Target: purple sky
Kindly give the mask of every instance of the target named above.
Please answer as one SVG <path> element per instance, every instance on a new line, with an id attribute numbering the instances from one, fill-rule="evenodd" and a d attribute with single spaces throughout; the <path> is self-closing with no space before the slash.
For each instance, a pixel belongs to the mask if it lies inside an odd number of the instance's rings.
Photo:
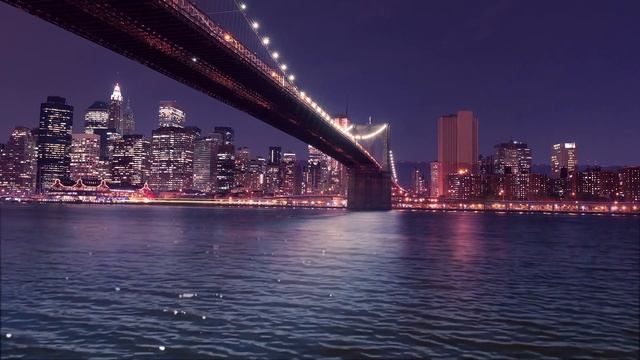
<path id="1" fill-rule="evenodd" d="M 436 117 L 463 108 L 475 110 L 480 120 L 480 153 L 490 153 L 494 144 L 512 139 L 528 142 L 533 149 L 534 163 L 548 163 L 552 142 L 577 141 L 581 164 L 615 165 L 640 164 L 640 20 L 640 1 L 507 1 L 273 0 L 267 1 L 247 0 L 250 15 L 259 20 L 299 79 L 298 83 L 329 111 L 343 112 L 347 97 L 352 120 L 364 123 L 370 114 L 374 121 L 391 122 L 393 150 L 399 160 L 433 160 L 436 156 Z M 266 154 L 268 145 L 280 145 L 306 158 L 306 146 L 287 135 L 134 62 L 0 2 L 0 95 L 2 110 L 0 117 L 0 142 L 5 142 L 14 125 L 37 126 L 39 104 L 49 95 L 65 96 L 76 108 L 74 132 L 81 132 L 85 108 L 95 100 L 106 100 L 115 81 L 120 81 L 125 98 L 130 98 L 140 132 L 148 136 L 157 123 L 157 101 L 175 98 L 187 112 L 187 122 L 209 132 L 216 126 L 234 126 L 238 145 L 248 145 L 254 154 Z"/>

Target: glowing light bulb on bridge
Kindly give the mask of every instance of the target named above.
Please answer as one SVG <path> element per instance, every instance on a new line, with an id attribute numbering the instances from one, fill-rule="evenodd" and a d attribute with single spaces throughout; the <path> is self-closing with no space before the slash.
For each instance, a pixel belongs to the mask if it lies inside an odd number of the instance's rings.
<path id="1" fill-rule="evenodd" d="M 303 91 L 301 91 L 300 94 L 301 97 L 304 98 L 306 97 L 306 93 Z"/>
<path id="2" fill-rule="evenodd" d="M 264 37 L 262 40 L 263 45 L 269 45 L 270 41 L 270 38 L 268 37 Z"/>
<path id="3" fill-rule="evenodd" d="M 272 53 L 272 58 L 277 60 L 280 56 L 280 54 L 276 51 Z"/>
<path id="4" fill-rule="evenodd" d="M 295 76 L 292 74 L 291 73 L 288 77 L 289 82 L 290 81 L 294 81 L 295 80 Z"/>
<path id="5" fill-rule="evenodd" d="M 286 71 L 288 67 L 287 66 L 286 64 L 282 64 L 280 67 L 280 68 L 282 71 Z"/>
<path id="6" fill-rule="evenodd" d="M 258 22 L 254 21 L 252 24 L 252 28 L 254 29 L 258 29 L 260 25 L 259 24 Z"/>
<path id="7" fill-rule="evenodd" d="M 245 10 L 247 9 L 247 5 L 243 3 L 239 3 L 241 4 L 239 5 L 241 10 Z"/>

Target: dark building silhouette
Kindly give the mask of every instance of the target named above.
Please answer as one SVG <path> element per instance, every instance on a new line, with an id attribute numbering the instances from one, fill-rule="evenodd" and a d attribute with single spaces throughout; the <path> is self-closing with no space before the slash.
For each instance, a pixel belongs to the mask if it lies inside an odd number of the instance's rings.
<path id="1" fill-rule="evenodd" d="M 70 175 L 70 149 L 72 140 L 73 106 L 67 104 L 65 97 L 49 96 L 46 102 L 41 104 L 37 143 L 38 147 L 37 174 L 37 190 L 42 192 L 52 185 L 56 179 L 68 178 Z"/>

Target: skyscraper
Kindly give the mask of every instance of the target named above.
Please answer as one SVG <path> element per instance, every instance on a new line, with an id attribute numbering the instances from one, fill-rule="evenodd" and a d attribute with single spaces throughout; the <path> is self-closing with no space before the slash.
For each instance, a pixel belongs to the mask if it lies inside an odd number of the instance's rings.
<path id="1" fill-rule="evenodd" d="M 269 194 L 276 194 L 280 191 L 281 183 L 281 177 L 280 164 L 282 160 L 282 152 L 281 147 L 277 146 L 270 146 L 269 149 L 269 155 L 268 157 L 265 175 L 265 192 Z"/>
<path id="2" fill-rule="evenodd" d="M 110 98 L 109 109 L 108 128 L 114 129 L 121 134 L 122 134 L 123 108 L 122 107 L 123 99 L 120 87 L 118 83 L 116 83 L 113 91 Z"/>
<path id="3" fill-rule="evenodd" d="M 236 150 L 235 163 L 235 186 L 246 191 L 250 190 L 249 166 L 250 158 L 250 149 L 247 147 L 241 147 Z"/>
<path id="4" fill-rule="evenodd" d="M 100 135 L 96 134 L 84 134 L 72 134 L 72 141 L 70 151 L 70 176 L 73 180 L 88 179 L 100 179 L 99 167 L 100 153 Z"/>
<path id="5" fill-rule="evenodd" d="M 235 146 L 232 144 L 225 144 L 223 139 L 223 144 L 218 146 L 218 149 L 216 163 L 216 187 L 218 192 L 226 193 L 234 187 L 235 183 Z"/>
<path id="6" fill-rule="evenodd" d="M 532 158 L 532 154 L 531 150 L 526 143 L 511 140 L 511 141 L 495 145 L 495 155 L 494 159 L 495 163 L 494 167 L 494 171 L 499 174 L 527 174 L 531 172 Z"/>
<path id="7" fill-rule="evenodd" d="M 133 111 L 130 104 L 130 100 L 127 100 L 126 106 L 123 111 L 122 130 L 122 135 L 135 135 L 135 120 Z"/>
<path id="8" fill-rule="evenodd" d="M 92 134 L 97 129 L 107 129 L 109 124 L 109 106 L 106 102 L 100 101 L 95 101 L 87 110 L 84 117 L 85 123 L 85 133 Z"/>
<path id="9" fill-rule="evenodd" d="M 185 123 L 186 119 L 186 115 L 184 111 L 179 107 L 176 101 L 172 100 L 167 100 L 159 102 L 159 109 L 158 118 L 160 127 L 183 127 Z"/>
<path id="10" fill-rule="evenodd" d="M 152 132 L 151 153 L 151 171 L 149 184 L 154 191 L 184 191 L 192 188 L 193 178 L 193 161 L 194 143 L 199 134 L 199 129 L 190 127 L 186 128 L 169 126 L 165 126 L 157 129 Z"/>
<path id="11" fill-rule="evenodd" d="M 440 181 L 442 174 L 442 169 L 440 163 L 436 161 L 432 161 L 434 162 L 430 162 L 430 173 L 429 196 L 432 198 L 437 198 L 444 195 L 440 186 Z"/>
<path id="12" fill-rule="evenodd" d="M 413 171 L 412 173 L 411 180 L 411 193 L 418 195 L 424 194 L 426 189 L 424 182 L 424 176 L 422 172 L 416 167 Z"/>
<path id="13" fill-rule="evenodd" d="M 576 143 L 574 142 L 568 142 L 564 143 L 554 144 L 552 147 L 551 159 L 552 173 L 552 177 L 558 179 L 556 178 L 566 177 L 574 173 L 577 169 L 578 161 Z"/>
<path id="14" fill-rule="evenodd" d="M 620 178 L 620 187 L 621 193 L 625 201 L 630 202 L 640 202 L 640 166 L 636 166 L 634 167 L 625 167 L 621 169 L 619 174 Z"/>
<path id="15" fill-rule="evenodd" d="M 142 185 L 148 180 L 150 172 L 151 150 L 151 143 L 141 135 L 125 135 L 120 139 L 114 141 L 113 147 L 113 153 L 111 159 L 111 181 L 115 183 L 134 186 L 138 186 Z"/>
<path id="16" fill-rule="evenodd" d="M 296 154 L 291 152 L 286 152 L 282 154 L 282 159 L 280 165 L 281 179 L 280 185 L 280 189 L 279 193 L 283 195 L 288 196 L 297 195 L 299 187 L 297 183 L 297 167 Z"/>
<path id="17" fill-rule="evenodd" d="M 219 133 L 222 137 L 222 144 L 225 145 L 229 145 L 234 144 L 234 132 L 233 128 L 229 127 L 216 127 L 218 126 L 214 127 L 214 133 Z"/>
<path id="18" fill-rule="evenodd" d="M 329 157 L 314 147 L 310 145 L 308 147 L 308 154 L 307 167 L 305 181 L 306 186 L 305 190 L 307 193 L 318 194 L 323 194 L 327 189 L 330 178 L 329 161 L 330 157 Z"/>
<path id="19" fill-rule="evenodd" d="M 65 98 L 54 96 L 48 96 L 46 102 L 41 104 L 37 143 L 38 147 L 37 174 L 37 190 L 41 192 L 46 191 L 57 179 L 68 178 L 70 174 L 70 150 L 72 138 L 73 106 L 67 104 Z"/>
<path id="20" fill-rule="evenodd" d="M 194 161 L 193 166 L 194 170 L 193 179 L 193 189 L 209 193 L 216 191 L 217 158 L 218 148 L 222 142 L 222 138 L 220 134 L 214 133 L 208 136 L 201 137 L 195 140 L 194 149 Z"/>
<path id="21" fill-rule="evenodd" d="M 438 121 L 438 163 L 440 163 L 441 169 L 438 179 L 439 194 L 447 194 L 447 176 L 450 174 L 456 174 L 460 171 L 466 171 L 472 174 L 477 171 L 478 151 L 478 121 L 472 111 L 462 110 L 455 114 L 447 115 L 440 117 Z"/>
<path id="22" fill-rule="evenodd" d="M 7 143 L 0 157 L 0 194 L 9 194 L 17 196 L 30 195 L 35 189 L 37 151 L 36 140 L 30 129 L 26 127 L 18 126 L 13 130 Z"/>

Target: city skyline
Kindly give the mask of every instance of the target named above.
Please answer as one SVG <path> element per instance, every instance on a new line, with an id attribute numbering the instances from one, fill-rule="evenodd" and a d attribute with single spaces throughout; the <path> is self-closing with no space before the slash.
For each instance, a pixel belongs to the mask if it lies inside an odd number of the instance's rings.
<path id="1" fill-rule="evenodd" d="M 441 80 L 427 88 L 402 94 L 406 99 L 390 96 L 387 104 L 364 90 L 363 81 L 352 81 L 378 64 L 373 60 L 362 63 L 363 69 L 345 78 L 345 94 L 333 90 L 339 84 L 316 78 L 314 66 L 325 66 L 314 61 L 304 61 L 308 55 L 296 53 L 298 37 L 288 37 L 282 48 L 296 65 L 301 82 L 330 105 L 329 111 L 338 112 L 349 102 L 349 112 L 353 121 L 363 123 L 370 113 L 375 121 L 390 122 L 394 154 L 398 160 L 428 161 L 436 159 L 435 129 L 437 117 L 462 108 L 472 109 L 479 119 L 479 154 L 490 154 L 495 144 L 510 139 L 527 142 L 533 150 L 533 164 L 548 163 L 551 143 L 574 141 L 581 145 L 580 162 L 585 165 L 624 165 L 638 163 L 637 152 L 633 152 L 634 130 L 640 115 L 632 102 L 635 85 L 615 77 L 621 75 L 614 71 L 609 81 L 588 73 L 594 85 L 601 83 L 608 93 L 596 100 L 590 92 L 578 87 L 579 82 L 566 81 L 547 95 L 529 98 L 531 104 L 523 105 L 523 98 L 516 101 L 519 105 L 500 106 L 495 93 L 485 102 L 471 90 L 460 91 L 437 103 L 432 102 L 450 92 Z M 255 120 L 121 57 L 75 36 L 2 4 L 2 26 L 29 26 L 28 39 L 4 39 L 8 47 L 17 49 L 12 56 L 4 60 L 6 67 L 20 69 L 9 74 L 9 82 L 18 85 L 3 89 L 3 97 L 9 104 L 5 117 L 0 122 L 0 134 L 6 139 L 15 125 L 34 126 L 37 112 L 25 108 L 25 103 L 34 99 L 34 105 L 50 94 L 63 96 L 77 109 L 84 109 L 97 100 L 108 101 L 108 89 L 117 81 L 121 83 L 123 96 L 131 99 L 139 133 L 148 135 L 154 127 L 157 101 L 164 99 L 175 99 L 188 111 L 191 124 L 200 127 L 206 133 L 215 126 L 231 126 L 239 131 L 237 142 L 255 149 L 278 144 L 299 154 L 305 154 L 306 145 Z M 12 64 L 33 61 L 23 57 L 35 51 L 46 51 L 58 43 L 64 43 L 81 62 L 81 66 L 74 65 L 69 54 L 59 53 L 49 57 L 50 63 L 27 73 L 29 66 L 17 67 Z M 602 31 L 597 44 L 634 24 L 613 5 L 604 10 L 621 21 L 593 25 Z M 495 4 L 483 10 L 497 9 L 498 15 L 490 20 L 494 29 L 486 42 L 500 50 L 504 44 L 504 29 L 495 27 L 501 12 L 521 14 L 521 6 Z M 539 107 L 533 106 L 559 93 L 566 95 L 571 88 L 577 96 L 586 91 L 586 96 L 566 104 L 574 110 L 568 112 L 561 106 L 546 119 L 541 119 L 540 112 L 552 105 L 558 107 L 558 102 Z M 614 55 L 627 50 L 627 57 L 617 56 L 602 57 L 606 46 L 602 45 L 599 52 L 588 53 L 587 62 L 623 62 L 622 67 L 633 72 L 638 70 L 633 61 L 639 55 L 632 49 L 613 51 Z M 575 40 L 572 54 L 560 52 L 557 42 L 551 46 L 559 57 L 571 57 L 588 50 L 585 38 L 572 32 L 562 37 L 562 41 Z M 264 21 L 272 24 L 269 29 L 278 36 L 277 15 L 278 4 L 271 8 L 260 4 L 250 4 Z M 389 16 L 376 11 L 378 4 L 364 14 L 359 13 L 353 22 L 363 25 L 371 25 L 371 19 L 389 20 Z M 615 118 L 620 126 L 629 130 L 616 135 L 617 141 L 612 143 L 606 134 L 610 127 L 608 117 Z M 583 30 L 585 20 L 594 15 L 595 7 L 591 3 L 581 7 L 576 26 Z M 386 88 L 401 85 L 393 82 L 380 82 L 383 88 L 380 93 L 388 94 Z M 460 80 L 460 76 L 445 69 L 453 85 Z M 349 47 L 350 63 L 358 60 L 357 54 Z M 354 4 L 339 5 L 348 15 Z M 586 69 L 580 68 L 566 75 L 576 77 Z M 472 77 L 468 87 L 478 89 L 478 81 Z M 293 11 L 306 11 L 296 4 L 289 4 Z M 469 72 L 469 66 L 463 62 L 460 73 Z M 540 50 L 540 44 L 534 41 L 531 51 Z M 568 5 L 561 4 L 558 13 L 566 12 Z M 338 21 L 337 29 L 352 26 Z M 512 120 L 517 112 L 523 120 L 516 122 Z M 550 26 L 558 25 L 554 14 Z M 425 100 L 428 104 L 428 111 L 417 111 L 424 108 Z M 434 56 L 432 61 L 443 61 L 442 57 Z M 408 81 L 403 73 L 397 80 Z M 613 90 L 610 85 L 614 82 L 620 85 Z M 482 11 L 475 6 L 467 11 Z M 483 81 L 497 87 L 495 81 Z M 303 26 L 294 20 L 292 26 Z M 593 36 L 593 29 L 584 34 Z M 423 10 L 425 5 L 413 4 Z M 608 108 L 602 107 L 607 98 Z M 352 65 L 345 70 L 354 71 Z"/>

